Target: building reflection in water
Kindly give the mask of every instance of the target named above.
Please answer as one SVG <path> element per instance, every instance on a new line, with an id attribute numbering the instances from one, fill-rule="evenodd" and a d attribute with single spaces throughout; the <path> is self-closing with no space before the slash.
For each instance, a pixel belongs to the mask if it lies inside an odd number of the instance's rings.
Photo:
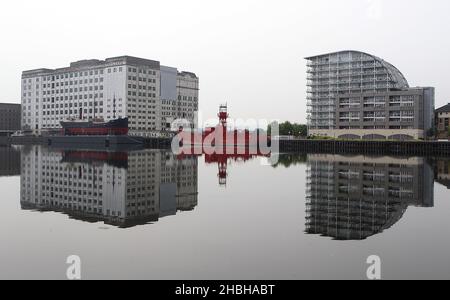
<path id="1" fill-rule="evenodd" d="M 20 151 L 15 149 L 15 148 L 8 146 L 1 146 L 0 144 L 0 177 L 4 177 L 21 175 L 20 174 L 20 161 L 21 155 Z"/>
<path id="2" fill-rule="evenodd" d="M 64 213 L 75 219 L 90 222 L 101 222 L 122 228 L 126 228 L 158 221 L 162 217 L 174 215 L 179 211 L 191 211 L 197 206 L 198 185 L 197 180 L 197 157 L 189 156 L 178 159 L 169 152 L 162 152 L 158 150 L 148 150 L 129 152 L 71 151 L 55 151 L 35 146 L 23 151 L 22 158 L 21 191 L 21 203 L 22 209 L 44 211 L 52 211 Z"/>
<path id="3" fill-rule="evenodd" d="M 380 157 L 326 155 L 310 154 L 308 159 L 306 219 L 306 234 L 317 234 L 339 240 L 362 240 L 382 232 L 397 223 L 402 217 L 408 206 L 425 207 L 434 207 L 434 190 L 433 169 L 424 158 L 402 158 Z"/>
<path id="4" fill-rule="evenodd" d="M 3 168 L 8 175 L 21 170 L 21 209 L 43 211 L 52 211 L 64 213 L 75 219 L 91 222 L 100 222 L 124 228 L 155 222 L 162 217 L 174 215 L 179 211 L 191 211 L 197 206 L 198 190 L 198 156 L 176 155 L 158 150 L 147 150 L 127 152 L 82 151 L 66 150 L 57 151 L 37 146 L 25 147 L 20 156 L 16 150 L 10 148 L 6 151 L 16 167 L 4 161 Z M 339 240 L 361 240 L 380 233 L 397 223 L 409 206 L 424 207 L 433 207 L 434 180 L 450 188 L 450 159 L 431 159 L 415 157 L 406 158 L 326 155 L 322 154 L 302 154 L 298 155 L 280 155 L 274 167 L 289 167 L 307 163 L 306 233 L 320 235 Z M 218 164 L 219 185 L 226 185 L 227 167 L 230 161 L 246 162 L 260 155 L 205 155 L 205 164 Z"/>
<path id="5" fill-rule="evenodd" d="M 450 189 L 450 159 L 446 158 L 441 158 L 443 159 L 438 159 L 435 164 L 435 181 L 445 186 L 449 189 Z"/>

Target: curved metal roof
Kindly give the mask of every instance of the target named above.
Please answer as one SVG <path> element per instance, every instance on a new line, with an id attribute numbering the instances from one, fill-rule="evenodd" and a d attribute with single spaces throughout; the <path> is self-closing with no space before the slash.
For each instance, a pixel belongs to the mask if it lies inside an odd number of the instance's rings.
<path id="1" fill-rule="evenodd" d="M 409 86 L 408 82 L 405 77 L 400 71 L 400 70 L 393 65 L 382 59 L 378 57 L 365 52 L 358 51 L 354 50 L 342 50 L 344 51 L 333 52 L 325 54 L 314 56 L 304 58 L 307 60 L 311 60 L 315 58 L 319 58 L 324 56 L 328 56 L 337 54 L 346 53 L 355 53 L 365 55 L 370 57 L 382 64 L 388 71 L 388 73 L 392 76 L 393 82 L 394 80 L 397 84 L 397 88 L 409 88 Z"/>

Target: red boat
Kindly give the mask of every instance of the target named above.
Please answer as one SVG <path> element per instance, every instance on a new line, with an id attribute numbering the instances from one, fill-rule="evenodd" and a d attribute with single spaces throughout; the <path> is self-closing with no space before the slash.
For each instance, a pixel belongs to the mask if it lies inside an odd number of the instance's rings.
<path id="1" fill-rule="evenodd" d="M 260 146 L 260 142 L 264 141 L 266 143 L 270 146 L 270 137 L 265 133 L 259 130 L 251 132 L 248 130 L 228 130 L 227 123 L 229 116 L 227 108 L 227 105 L 221 105 L 218 112 L 219 124 L 215 127 L 210 127 L 201 132 L 184 131 L 181 127 L 179 134 L 180 139 L 185 146 L 196 146 L 201 145 L 204 147 L 214 147 L 218 146 L 229 147 L 241 147 Z"/>
<path id="2" fill-rule="evenodd" d="M 73 120 L 60 122 L 63 129 L 63 135 L 69 136 L 78 135 L 127 135 L 129 130 L 128 125 L 128 118 L 120 118 L 106 122 L 102 120 Z"/>

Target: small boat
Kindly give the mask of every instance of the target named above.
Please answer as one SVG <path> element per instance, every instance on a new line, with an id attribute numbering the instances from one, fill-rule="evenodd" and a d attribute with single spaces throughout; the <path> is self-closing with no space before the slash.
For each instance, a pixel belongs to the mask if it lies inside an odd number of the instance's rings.
<path id="1" fill-rule="evenodd" d="M 87 121 L 85 120 L 74 120 L 63 121 L 60 123 L 63 129 L 63 135 L 69 136 L 78 135 L 127 135 L 129 130 L 128 125 L 128 118 L 120 118 L 105 122 L 101 119 L 96 119 Z"/>

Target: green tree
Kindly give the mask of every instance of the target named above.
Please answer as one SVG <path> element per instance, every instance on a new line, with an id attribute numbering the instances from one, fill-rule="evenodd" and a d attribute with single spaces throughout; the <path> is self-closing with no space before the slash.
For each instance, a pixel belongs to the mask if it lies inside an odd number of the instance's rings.
<path id="1" fill-rule="evenodd" d="M 308 134 L 307 130 L 307 126 L 302 124 L 293 124 L 293 135 L 296 137 L 306 137 Z"/>
<path id="2" fill-rule="evenodd" d="M 295 165 L 304 164 L 307 162 L 307 154 L 303 153 L 301 154 L 283 154 L 279 156 L 279 158 L 278 163 L 272 166 L 273 168 L 277 168 L 281 166 L 288 168 Z"/>
<path id="3" fill-rule="evenodd" d="M 268 126 L 268 127 L 267 131 L 270 136 L 272 133 L 272 126 L 278 125 L 279 127 L 279 135 L 285 136 L 306 137 L 308 134 L 308 130 L 306 125 L 302 124 L 292 123 L 288 121 L 279 124 L 276 122 L 274 122 Z"/>
<path id="4" fill-rule="evenodd" d="M 433 128 L 431 128 L 427 131 L 426 135 L 427 133 L 427 138 L 429 139 L 435 137 L 436 137 L 436 130 L 433 126 Z"/>

